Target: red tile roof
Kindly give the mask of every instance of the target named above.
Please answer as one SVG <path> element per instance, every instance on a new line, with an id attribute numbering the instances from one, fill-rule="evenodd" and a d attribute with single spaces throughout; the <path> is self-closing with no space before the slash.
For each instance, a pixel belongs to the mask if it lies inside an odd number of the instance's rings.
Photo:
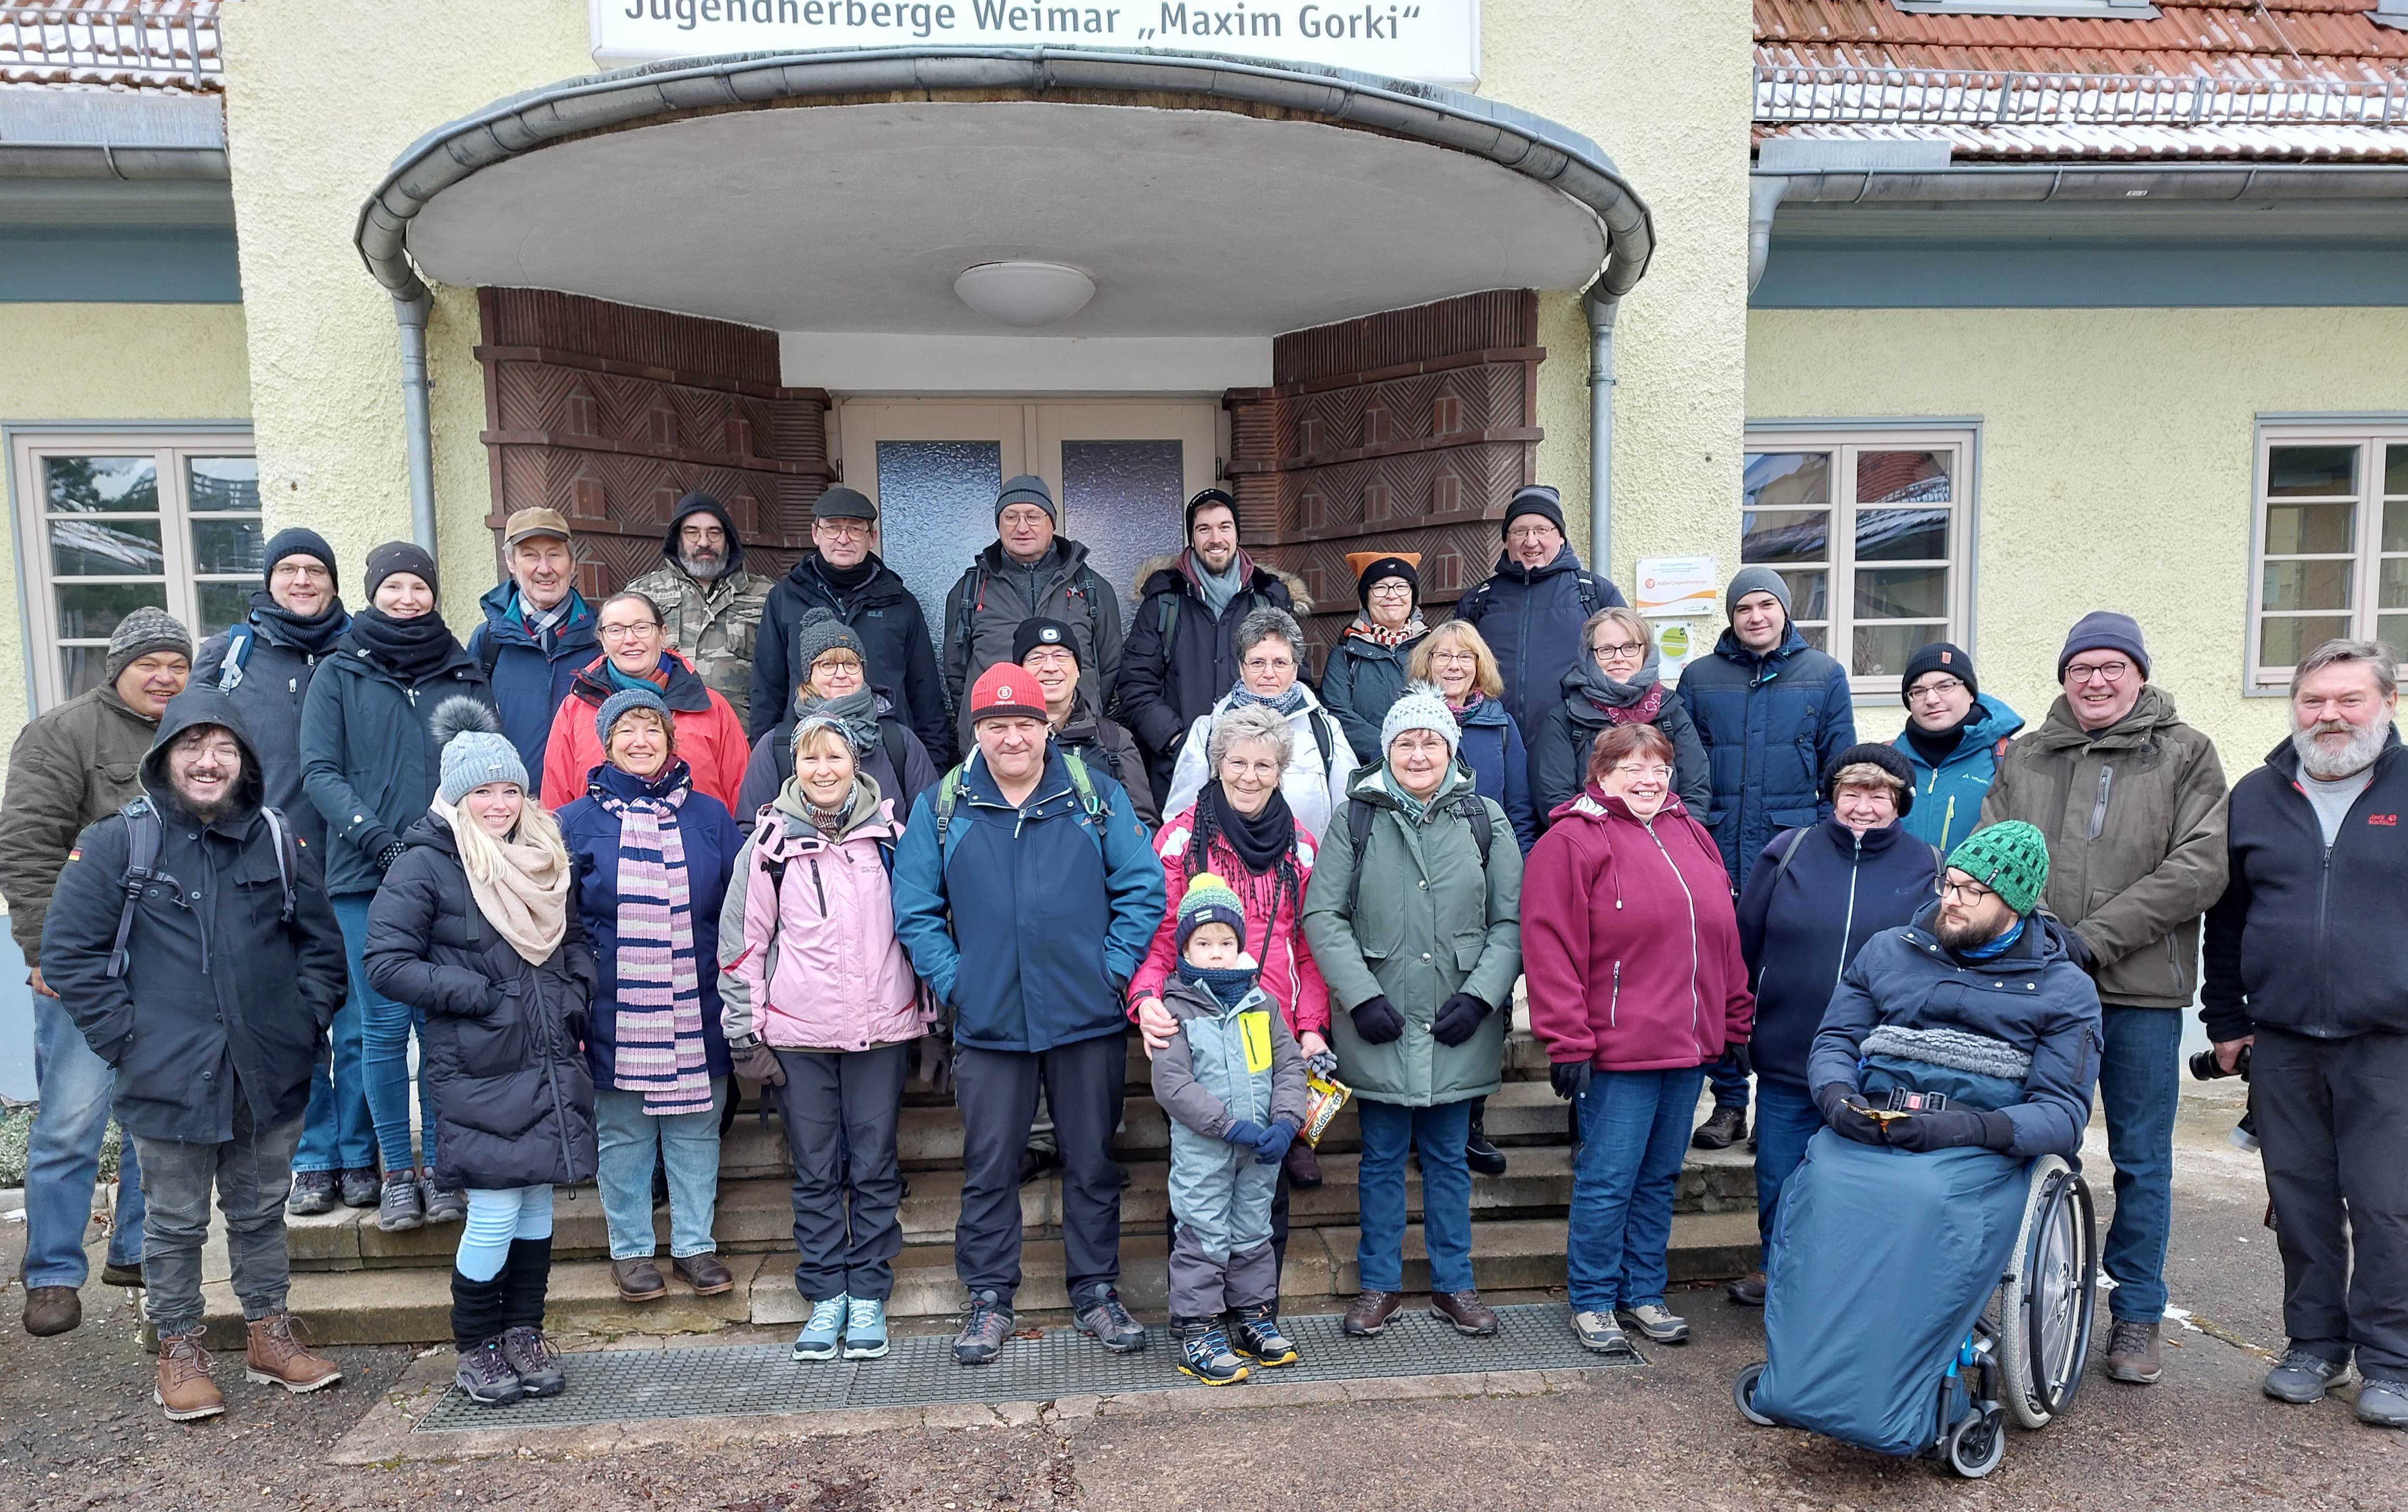
<path id="1" fill-rule="evenodd" d="M 0 0 L 0 84 L 182 93 L 221 91 L 223 81 L 218 26 L 222 0 L 51 0 L 46 4 L 13 4 Z"/>
<path id="2" fill-rule="evenodd" d="M 2375 0 L 2268 0 L 2264 7 L 2229 0 L 2154 0 L 2160 13 L 2154 19 L 2037 18 L 1901 12 L 1886 0 L 1753 0 L 1758 59 L 1764 63 L 2152 75 L 2208 74 L 2227 78 L 2337 78 L 2385 81 L 2408 78 L 2408 34 L 2374 22 Z"/>

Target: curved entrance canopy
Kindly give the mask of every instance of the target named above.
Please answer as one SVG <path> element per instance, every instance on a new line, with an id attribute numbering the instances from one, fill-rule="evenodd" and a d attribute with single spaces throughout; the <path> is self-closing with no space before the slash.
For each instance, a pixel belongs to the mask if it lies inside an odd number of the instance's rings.
<path id="1" fill-rule="evenodd" d="M 1268 335 L 1494 288 L 1627 290 L 1641 276 L 1653 245 L 1647 207 L 1587 138 L 1494 101 L 1326 68 L 1180 54 L 931 48 L 756 55 L 649 65 L 534 90 L 432 132 L 405 153 L 362 212 L 356 239 L 373 275 L 404 301 L 423 292 L 419 274 L 452 284 L 547 288 L 781 330 L 989 335 L 1005 329 L 954 297 L 954 279 L 968 266 L 1012 259 L 1069 264 L 1094 278 L 1095 298 L 1049 335 Z"/>

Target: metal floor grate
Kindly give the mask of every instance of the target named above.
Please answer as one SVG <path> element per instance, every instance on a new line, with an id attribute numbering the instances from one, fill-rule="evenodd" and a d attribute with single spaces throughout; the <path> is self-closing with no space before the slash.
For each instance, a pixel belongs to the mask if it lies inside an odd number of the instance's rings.
<path id="1" fill-rule="evenodd" d="M 796 1362 L 786 1344 L 570 1354 L 563 1358 L 570 1386 L 560 1396 L 488 1410 L 450 1391 L 417 1426 L 418 1433 L 580 1425 L 652 1419 L 708 1418 L 963 1403 L 999 1403 L 1179 1389 L 1212 1390 L 1177 1372 L 1168 1328 L 1153 1324 L 1143 1352 L 1110 1354 L 1068 1326 L 1047 1329 L 1040 1339 L 1012 1339 L 995 1362 L 973 1369 L 952 1361 L 952 1334 L 897 1337 L 889 1357 L 880 1361 Z M 1297 1364 L 1257 1375 L 1267 1382 L 1297 1383 L 1392 1376 L 1644 1364 L 1641 1357 L 1598 1355 L 1577 1342 L 1561 1305 L 1531 1304 L 1499 1307 L 1499 1334 L 1490 1338 L 1466 1338 L 1420 1309 L 1400 1313 L 1376 1339 L 1346 1338 L 1336 1314 L 1282 1319 L 1302 1356 Z"/>

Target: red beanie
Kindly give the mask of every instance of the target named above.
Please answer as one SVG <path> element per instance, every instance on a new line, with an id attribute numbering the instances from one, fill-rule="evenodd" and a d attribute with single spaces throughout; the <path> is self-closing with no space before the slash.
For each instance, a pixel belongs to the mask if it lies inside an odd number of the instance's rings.
<path id="1" fill-rule="evenodd" d="M 1042 691 L 1032 675 L 1015 663 L 999 663 L 980 676 L 973 686 L 968 703 L 972 724 L 988 718 L 1026 717 L 1044 723 L 1048 717 Z"/>

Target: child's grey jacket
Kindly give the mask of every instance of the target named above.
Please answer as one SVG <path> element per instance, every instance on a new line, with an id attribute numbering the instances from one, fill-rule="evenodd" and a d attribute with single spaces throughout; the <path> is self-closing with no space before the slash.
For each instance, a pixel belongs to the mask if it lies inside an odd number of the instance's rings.
<path id="1" fill-rule="evenodd" d="M 1174 977 L 1164 986 L 1163 1000 L 1182 1032 L 1152 1058 L 1152 1090 L 1171 1121 L 1169 1199 L 1172 1214 L 1214 1262 L 1268 1241 L 1270 1210 L 1281 1165 L 1259 1163 L 1253 1148 L 1229 1145 L 1222 1136 L 1238 1119 L 1266 1125 L 1280 1118 L 1301 1129 L 1308 1105 L 1305 1064 L 1274 1001 L 1256 987 L 1234 1009 L 1225 1009 L 1210 991 Z"/>

